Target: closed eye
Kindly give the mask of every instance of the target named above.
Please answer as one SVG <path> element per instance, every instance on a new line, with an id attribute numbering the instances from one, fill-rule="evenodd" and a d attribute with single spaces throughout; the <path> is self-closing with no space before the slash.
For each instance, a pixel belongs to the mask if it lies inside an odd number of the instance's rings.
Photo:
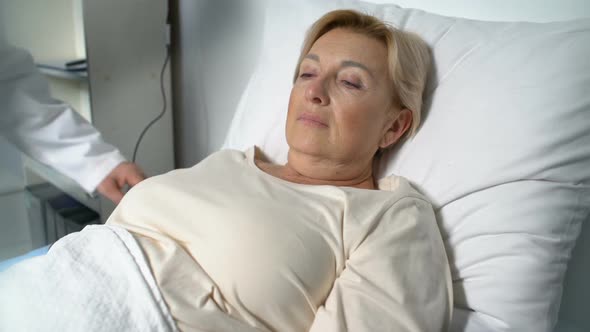
<path id="1" fill-rule="evenodd" d="M 342 83 L 346 86 L 350 88 L 359 89 L 361 88 L 361 85 L 359 84 L 354 83 L 346 80 L 342 80 Z"/>
<path id="2" fill-rule="evenodd" d="M 302 78 L 309 78 L 313 77 L 313 74 L 311 73 L 301 73 L 299 77 Z"/>

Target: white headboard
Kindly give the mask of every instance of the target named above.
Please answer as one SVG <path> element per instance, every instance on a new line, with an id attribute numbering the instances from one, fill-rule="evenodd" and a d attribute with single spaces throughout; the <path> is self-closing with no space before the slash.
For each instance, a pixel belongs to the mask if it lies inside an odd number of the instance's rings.
<path id="1" fill-rule="evenodd" d="M 481 20 L 492 21 L 520 21 L 543 22 L 568 20 L 579 18 L 590 17 L 590 3 L 586 0 L 471 0 L 401 0 L 397 1 L 379 0 L 373 0 L 374 3 L 395 3 L 403 7 L 422 9 L 436 14 Z"/>

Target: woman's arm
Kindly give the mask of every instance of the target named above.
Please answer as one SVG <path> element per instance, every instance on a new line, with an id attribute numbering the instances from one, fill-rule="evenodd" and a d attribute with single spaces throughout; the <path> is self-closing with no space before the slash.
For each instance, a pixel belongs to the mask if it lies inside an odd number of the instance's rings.
<path id="1" fill-rule="evenodd" d="M 337 279 L 324 305 L 318 309 L 310 331 L 318 332 L 335 331 L 443 331 L 447 329 L 450 320 L 452 307 L 452 291 L 449 267 L 444 247 L 431 205 L 423 200 L 411 197 L 405 197 L 392 206 L 375 227 L 351 254 L 346 263 L 345 268 Z"/>

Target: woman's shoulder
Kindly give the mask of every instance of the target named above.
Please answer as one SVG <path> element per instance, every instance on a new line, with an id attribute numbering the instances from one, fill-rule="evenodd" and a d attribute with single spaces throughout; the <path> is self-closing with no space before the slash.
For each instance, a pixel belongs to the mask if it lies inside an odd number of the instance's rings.
<path id="1" fill-rule="evenodd" d="M 229 149 L 222 149 L 212 153 L 195 166 L 199 165 L 201 163 L 209 162 L 216 161 L 214 162 L 223 161 L 243 161 L 248 159 L 255 154 L 255 147 L 251 147 L 245 150 Z"/>
<path id="2" fill-rule="evenodd" d="M 253 157 L 249 157 L 254 154 L 254 148 L 252 147 L 243 151 L 234 149 L 222 149 L 210 154 L 192 166 L 184 168 L 179 168 L 171 171 L 169 174 L 188 173 L 192 173 L 200 171 L 204 168 L 206 169 L 217 168 L 224 168 L 233 167 L 237 164 L 245 164 Z"/>
<path id="3" fill-rule="evenodd" d="M 191 167 L 177 168 L 161 174 L 150 177 L 138 184 L 137 187 L 144 187 L 158 183 L 171 183 L 188 181 L 190 182 L 199 176 L 207 176 L 217 172 L 225 173 L 233 171 L 241 164 L 246 164 L 250 153 L 251 149 L 244 151 L 224 149 L 215 152 L 209 155 Z"/>
<path id="4" fill-rule="evenodd" d="M 384 191 L 396 193 L 400 198 L 407 197 L 413 197 L 424 201 L 430 203 L 428 199 L 418 190 L 413 186 L 409 180 L 404 177 L 396 175 L 390 175 L 377 180 L 377 186 L 379 190 Z"/>

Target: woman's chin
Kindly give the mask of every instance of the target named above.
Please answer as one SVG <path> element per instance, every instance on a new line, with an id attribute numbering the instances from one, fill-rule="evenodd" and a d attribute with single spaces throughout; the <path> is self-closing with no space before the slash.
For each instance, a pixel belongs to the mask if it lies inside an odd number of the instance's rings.
<path id="1" fill-rule="evenodd" d="M 289 153 L 294 152 L 298 154 L 303 154 L 313 156 L 321 156 L 327 153 L 326 152 L 327 144 L 323 142 L 319 142 L 315 140 L 305 139 L 307 140 L 300 140 L 293 143 L 289 142 Z"/>

